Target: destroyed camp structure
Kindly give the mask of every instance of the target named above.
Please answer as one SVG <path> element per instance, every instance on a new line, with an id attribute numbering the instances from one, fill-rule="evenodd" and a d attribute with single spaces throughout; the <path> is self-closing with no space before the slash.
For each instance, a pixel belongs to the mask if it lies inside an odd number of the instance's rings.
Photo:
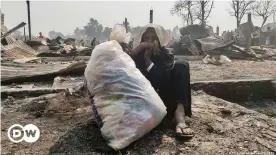
<path id="1" fill-rule="evenodd" d="M 226 31 L 222 33 L 222 36 L 219 36 L 219 27 L 216 28 L 216 33 L 213 32 L 213 28 L 209 26 L 203 27 L 199 25 L 191 25 L 184 27 L 180 29 L 181 37 L 180 41 L 169 46 L 171 47 L 176 55 L 198 56 L 202 55 L 202 57 L 198 57 L 198 59 L 205 57 L 207 55 L 215 56 L 224 55 L 232 59 L 251 59 L 260 60 L 267 57 L 271 58 L 275 57 L 276 47 L 274 44 L 275 40 L 275 33 L 276 29 L 272 26 L 275 24 L 269 24 L 265 26 L 261 29 L 257 29 L 254 25 L 251 20 L 251 14 L 249 13 L 247 22 L 242 24 L 234 31 Z M 262 46 L 270 47 L 269 51 L 265 51 L 261 54 L 257 50 L 255 46 Z M 254 48 L 250 47 L 254 44 Z"/>
<path id="2" fill-rule="evenodd" d="M 276 95 L 276 63 L 272 56 L 275 52 L 274 48 L 255 46 L 250 47 L 257 55 L 253 55 L 243 47 L 236 45 L 234 38 L 226 39 L 215 34 L 211 27 L 203 28 L 197 25 L 190 25 L 180 30 L 182 36 L 181 41 L 172 46 L 176 55 L 176 61 L 189 60 L 191 73 L 192 101 L 193 117 L 187 120 L 197 135 L 190 141 L 177 141 L 173 134 L 173 126 L 170 121 L 164 120 L 162 124 L 147 135 L 119 153 L 120 154 L 170 154 L 174 155 L 189 154 L 230 154 L 228 153 L 241 154 L 246 152 L 274 154 L 276 150 L 275 142 L 276 138 Z M 10 34 L 3 37 L 9 30 L 2 25 L 1 34 L 1 100 L 1 116 L 2 154 L 104 154 L 108 151 L 112 151 L 106 144 L 94 122 L 90 102 L 83 87 L 84 83 L 83 76 L 84 70 L 94 47 L 80 46 L 74 38 L 65 39 L 60 37 L 50 40 L 31 40 L 26 42 L 13 38 Z M 9 126 L 20 123 L 32 123 L 38 126 L 42 133 L 40 139 L 31 147 L 25 143 L 13 143 L 6 137 Z M 213 55 L 225 55 L 234 61 L 229 64 L 218 66 L 201 63 L 202 59 L 206 54 Z M 265 61 L 254 61 L 256 56 Z M 107 152 L 111 154 L 118 154 L 118 152 Z"/>
<path id="3" fill-rule="evenodd" d="M 272 46 L 276 46 L 276 23 L 270 23 L 266 25 L 265 25 L 261 28 L 260 35 L 260 44 L 258 45 L 265 45 Z"/>

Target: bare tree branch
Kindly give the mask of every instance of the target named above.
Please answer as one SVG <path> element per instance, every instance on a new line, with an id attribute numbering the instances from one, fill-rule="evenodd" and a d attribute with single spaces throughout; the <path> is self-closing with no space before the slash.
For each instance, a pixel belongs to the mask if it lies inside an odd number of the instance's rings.
<path id="1" fill-rule="evenodd" d="M 187 25 L 193 24 L 193 23 L 195 20 L 194 15 L 194 11 L 193 6 L 194 8 L 194 2 L 190 0 L 178 0 L 180 1 L 176 1 L 172 9 L 171 8 L 171 13 L 172 15 L 176 14 L 182 18 L 183 20 L 184 21 L 185 21 Z"/>
<path id="2" fill-rule="evenodd" d="M 233 10 L 229 10 L 229 13 L 230 15 L 235 17 L 237 21 L 237 27 L 239 26 L 241 21 L 245 14 L 252 10 L 252 5 L 256 2 L 252 0 L 232 0 L 231 4 L 230 2 L 231 8 Z"/>
<path id="3" fill-rule="evenodd" d="M 171 10 L 171 14 L 176 14 L 178 15 L 189 25 L 194 23 L 194 21 L 199 20 L 201 25 L 204 26 L 205 26 L 206 22 L 209 17 L 211 12 L 214 7 L 214 0 L 202 0 L 198 1 L 186 0 L 180 0 L 176 1 L 172 9 Z"/>
<path id="4" fill-rule="evenodd" d="M 254 4 L 256 5 L 253 5 L 253 10 L 254 10 L 253 14 L 258 17 L 261 17 L 263 20 L 261 27 L 263 27 L 263 26 L 266 22 L 268 18 L 269 17 L 276 12 L 276 5 L 274 1 L 272 0 L 261 0 L 263 1 L 259 1 Z"/>
<path id="5" fill-rule="evenodd" d="M 202 1 L 197 1 L 197 7 L 196 16 L 202 26 L 205 26 L 206 22 L 209 17 L 211 12 L 214 7 L 214 1 L 212 0 L 200 0 Z"/>
<path id="6" fill-rule="evenodd" d="M 210 6 L 207 5 L 207 6 L 206 10 L 209 10 L 206 16 L 205 15 L 205 20 L 207 20 L 209 18 L 211 11 L 214 7 L 214 2 L 213 0 Z"/>
<path id="7" fill-rule="evenodd" d="M 195 2 L 190 0 L 179 0 L 175 2 L 173 8 L 171 9 L 171 13 L 172 15 L 176 14 L 181 17 L 186 24 L 189 25 L 193 24 L 196 19 L 194 16 L 195 16 L 195 12 L 194 5 L 195 7 Z"/>

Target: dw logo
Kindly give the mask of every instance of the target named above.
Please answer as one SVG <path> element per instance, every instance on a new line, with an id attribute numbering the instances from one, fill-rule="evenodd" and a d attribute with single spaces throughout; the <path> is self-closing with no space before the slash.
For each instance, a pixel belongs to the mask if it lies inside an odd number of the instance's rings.
<path id="1" fill-rule="evenodd" d="M 24 140 L 29 143 L 32 143 L 38 140 L 40 136 L 40 131 L 37 126 L 33 125 L 34 124 L 29 124 L 23 127 L 22 125 L 18 124 L 13 124 L 8 130 L 8 137 L 11 141 L 15 143 L 19 143 L 23 141 Z"/>

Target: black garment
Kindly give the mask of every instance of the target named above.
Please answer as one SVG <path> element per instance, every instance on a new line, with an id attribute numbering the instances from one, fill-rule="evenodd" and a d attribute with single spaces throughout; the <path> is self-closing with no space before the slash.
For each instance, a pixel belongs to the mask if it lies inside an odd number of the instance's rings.
<path id="1" fill-rule="evenodd" d="M 180 63 L 174 63 L 174 56 L 170 51 L 163 47 L 161 47 L 161 51 L 159 55 L 155 55 L 151 58 L 154 65 L 148 73 L 146 64 L 144 60 L 144 52 L 142 52 L 137 55 L 132 57 L 135 62 L 136 66 L 141 72 L 151 83 L 153 87 L 157 90 L 160 97 L 163 101 L 167 108 L 168 114 L 169 117 L 173 117 L 178 103 L 183 103 L 185 110 L 185 116 L 192 116 L 191 107 L 191 98 L 190 79 L 189 66 L 188 62 Z"/>
<path id="2" fill-rule="evenodd" d="M 186 63 L 176 63 L 173 68 L 172 70 L 165 71 L 168 76 L 168 80 L 169 80 L 167 84 L 163 86 L 161 86 L 158 93 L 161 98 L 166 106 L 168 112 L 168 116 L 172 118 L 176 109 L 177 105 L 177 103 L 184 103 L 185 115 L 191 117 L 192 113 L 191 108 L 191 96 L 190 79 L 189 66 L 188 62 L 184 62 Z M 154 72 L 154 70 L 150 70 L 150 72 Z"/>
<path id="3" fill-rule="evenodd" d="M 146 70 L 147 68 L 144 58 L 145 51 L 141 52 L 135 56 L 132 56 L 133 59 L 136 65 L 136 66 L 147 79 L 151 82 L 152 86 L 156 89 L 158 89 L 165 84 L 168 84 L 169 80 L 168 78 L 168 74 L 166 71 L 166 70 L 170 70 L 173 68 L 174 64 L 174 55 L 164 47 L 160 47 L 160 49 L 163 51 L 158 54 L 160 55 L 153 55 L 152 57 L 152 61 L 154 64 L 153 68 L 149 72 Z"/>

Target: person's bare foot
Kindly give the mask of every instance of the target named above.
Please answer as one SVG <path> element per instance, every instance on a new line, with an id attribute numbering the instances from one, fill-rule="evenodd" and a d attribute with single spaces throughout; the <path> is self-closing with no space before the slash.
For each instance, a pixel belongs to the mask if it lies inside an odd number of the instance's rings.
<path id="1" fill-rule="evenodd" d="M 183 104 L 178 104 L 175 113 L 176 128 L 175 130 L 176 136 L 181 137 L 183 137 L 190 138 L 194 136 L 194 131 L 189 127 L 188 126 L 185 122 L 185 118 L 184 117 L 185 113 L 184 112 L 184 108 Z"/>
<path id="2" fill-rule="evenodd" d="M 187 126 L 185 122 L 180 122 L 182 123 L 177 123 L 175 133 L 177 134 L 175 135 L 179 137 L 183 137 L 192 138 L 194 136 L 194 132 L 191 128 Z"/>

